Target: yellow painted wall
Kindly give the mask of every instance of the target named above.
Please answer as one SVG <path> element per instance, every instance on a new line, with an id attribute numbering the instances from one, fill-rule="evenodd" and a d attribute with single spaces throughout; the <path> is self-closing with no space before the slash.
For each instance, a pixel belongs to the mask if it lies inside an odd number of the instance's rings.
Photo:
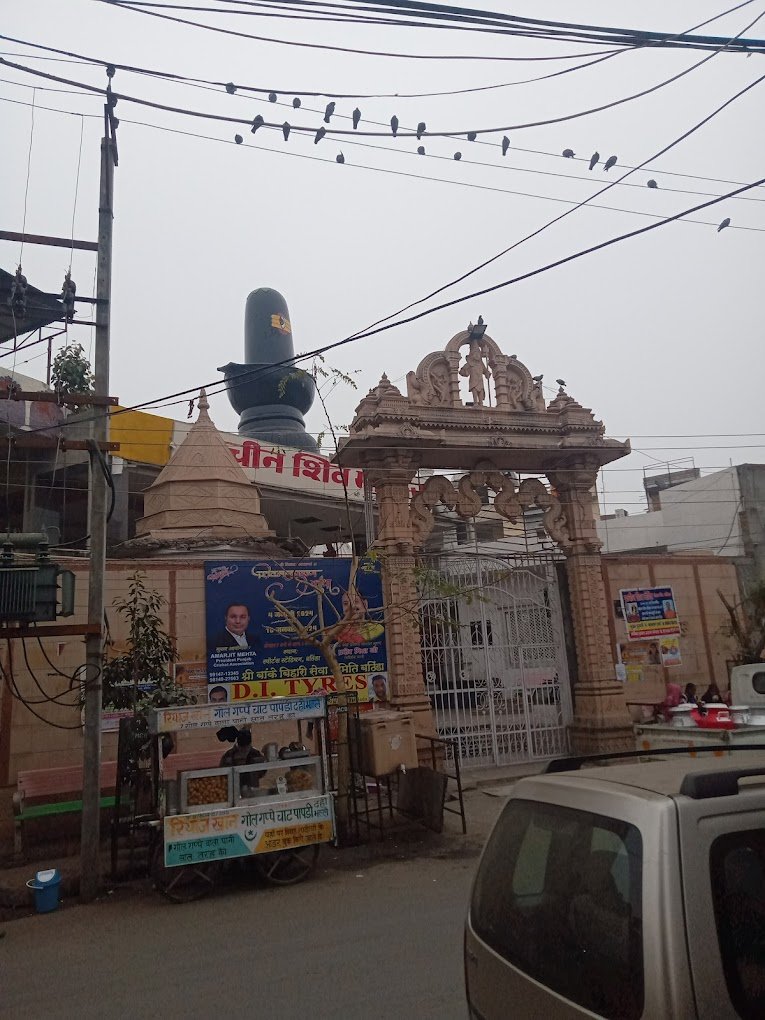
<path id="1" fill-rule="evenodd" d="M 122 459 L 163 466 L 170 458 L 174 419 L 138 411 L 126 411 L 110 418 L 110 441 L 120 443 L 119 455 Z"/>

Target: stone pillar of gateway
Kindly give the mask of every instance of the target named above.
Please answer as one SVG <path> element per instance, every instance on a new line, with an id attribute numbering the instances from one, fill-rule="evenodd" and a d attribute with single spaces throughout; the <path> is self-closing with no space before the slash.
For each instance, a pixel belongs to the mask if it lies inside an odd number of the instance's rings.
<path id="1" fill-rule="evenodd" d="M 343 467 L 362 467 L 375 490 L 379 524 L 375 545 L 383 560 L 391 697 L 394 706 L 415 712 L 419 731 L 434 731 L 423 675 L 416 575 L 416 555 L 433 527 L 433 510 L 440 502 L 467 520 L 480 514 L 482 493 L 492 492 L 494 511 L 514 523 L 532 506 L 543 511 L 543 526 L 566 557 L 578 666 L 574 695 L 573 749 L 579 752 L 630 749 L 634 743 L 623 685 L 615 678 L 614 651 L 610 646 L 606 597 L 595 525 L 595 485 L 599 468 L 630 453 L 630 444 L 606 438 L 603 423 L 566 393 L 563 380 L 553 401 L 544 400 L 541 375 L 534 377 L 515 355 L 504 354 L 480 320 L 454 336 L 442 350 L 428 354 L 408 376 L 405 395 L 386 377 L 359 402 L 348 436 L 340 444 L 336 459 Z M 421 468 L 434 472 L 413 495 L 409 487 Z M 464 473 L 456 486 L 442 472 Z M 462 378 L 471 397 L 464 400 L 459 390 Z"/>

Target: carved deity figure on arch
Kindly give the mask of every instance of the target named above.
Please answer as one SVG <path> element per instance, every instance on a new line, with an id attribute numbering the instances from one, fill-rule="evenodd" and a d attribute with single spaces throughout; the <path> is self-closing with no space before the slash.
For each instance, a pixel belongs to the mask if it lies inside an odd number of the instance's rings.
<path id="1" fill-rule="evenodd" d="M 486 395 L 484 383 L 484 377 L 488 380 L 491 376 L 491 372 L 485 361 L 479 344 L 471 342 L 470 347 L 465 359 L 465 363 L 460 369 L 460 375 L 468 378 L 468 387 L 473 398 L 474 406 L 479 407 L 483 406 Z"/>

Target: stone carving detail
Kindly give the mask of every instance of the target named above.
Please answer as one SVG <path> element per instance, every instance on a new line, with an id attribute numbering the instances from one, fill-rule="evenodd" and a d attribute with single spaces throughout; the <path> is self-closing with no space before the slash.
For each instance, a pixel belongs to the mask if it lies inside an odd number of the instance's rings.
<path id="1" fill-rule="evenodd" d="M 517 488 L 511 476 L 495 470 L 480 470 L 468 473 L 460 479 L 457 488 L 445 476 L 433 476 L 411 500 L 409 518 L 413 539 L 416 545 L 421 545 L 433 529 L 433 511 L 439 501 L 465 519 L 473 519 L 480 513 L 483 505 L 478 488 L 486 487 L 495 493 L 494 510 L 513 523 L 528 509 L 535 506 L 543 511 L 543 526 L 553 540 L 566 550 L 571 546 L 566 516 L 560 502 L 539 479 L 527 478 Z"/>
<path id="2" fill-rule="evenodd" d="M 543 374 L 538 376 L 532 377 L 531 401 L 533 409 L 538 412 L 546 412 L 546 405 L 542 386 Z"/>
<path id="3" fill-rule="evenodd" d="M 460 395 L 460 377 L 467 378 L 474 407 L 493 405 L 498 410 L 521 412 L 542 412 L 546 411 L 540 376 L 532 378 L 527 368 L 514 355 L 506 356 L 493 339 L 485 333 L 477 337 L 467 329 L 455 335 L 449 342 L 444 351 L 431 353 L 424 358 L 415 371 L 407 373 L 407 395 L 410 403 L 417 406 L 444 407 L 463 407 Z M 461 366 L 462 350 L 468 348 Z"/>
<path id="4" fill-rule="evenodd" d="M 410 402 L 416 405 L 452 407 L 459 404 L 459 391 L 455 371 L 459 360 L 448 357 L 444 352 L 437 352 L 426 357 L 418 367 L 417 371 L 407 373 L 407 392 Z"/>
<path id="5" fill-rule="evenodd" d="M 419 434 L 418 430 L 410 424 L 404 424 L 399 428 L 398 433 L 402 438 L 407 438 L 411 439 L 416 438 Z"/>
<path id="6" fill-rule="evenodd" d="M 565 553 L 577 552 L 596 553 L 603 546 L 597 535 L 593 502 L 593 494 L 597 479 L 597 466 L 591 467 L 580 462 L 574 464 L 563 472 L 548 472 L 549 479 L 559 496 L 565 516 L 569 537 L 569 544 L 563 546 Z"/>
<path id="7" fill-rule="evenodd" d="M 483 379 L 490 380 L 492 373 L 486 362 L 487 358 L 482 345 L 480 341 L 470 341 L 468 352 L 465 357 L 465 363 L 459 370 L 460 376 L 468 378 L 468 387 L 473 398 L 473 406 L 483 407 L 486 396 L 486 390 Z"/>
<path id="8" fill-rule="evenodd" d="M 434 524 L 433 511 L 440 501 L 450 509 L 455 509 L 457 494 L 453 485 L 445 476 L 434 476 L 429 478 L 423 487 L 411 500 L 409 516 L 414 544 L 421 545 L 431 532 Z"/>

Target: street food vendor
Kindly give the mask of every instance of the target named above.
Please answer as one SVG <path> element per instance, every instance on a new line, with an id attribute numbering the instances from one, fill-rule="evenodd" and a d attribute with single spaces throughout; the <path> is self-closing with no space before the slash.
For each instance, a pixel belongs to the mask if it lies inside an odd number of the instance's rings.
<path id="1" fill-rule="evenodd" d="M 228 727 L 218 733 L 219 739 L 233 742 L 233 746 L 226 751 L 221 758 L 220 763 L 221 768 L 258 764 L 264 763 L 267 759 L 257 748 L 253 747 L 250 729 L 242 728 L 238 730 L 234 727 Z M 241 795 L 248 796 L 250 790 L 258 788 L 265 773 L 254 772 L 247 774 L 247 778 L 242 780 Z"/>
<path id="2" fill-rule="evenodd" d="M 252 746 L 252 739 L 251 732 L 245 728 L 237 730 L 232 726 L 224 739 L 233 741 L 233 746 L 226 751 L 221 758 L 220 763 L 221 768 L 264 763 L 266 759 L 257 749 Z"/>

